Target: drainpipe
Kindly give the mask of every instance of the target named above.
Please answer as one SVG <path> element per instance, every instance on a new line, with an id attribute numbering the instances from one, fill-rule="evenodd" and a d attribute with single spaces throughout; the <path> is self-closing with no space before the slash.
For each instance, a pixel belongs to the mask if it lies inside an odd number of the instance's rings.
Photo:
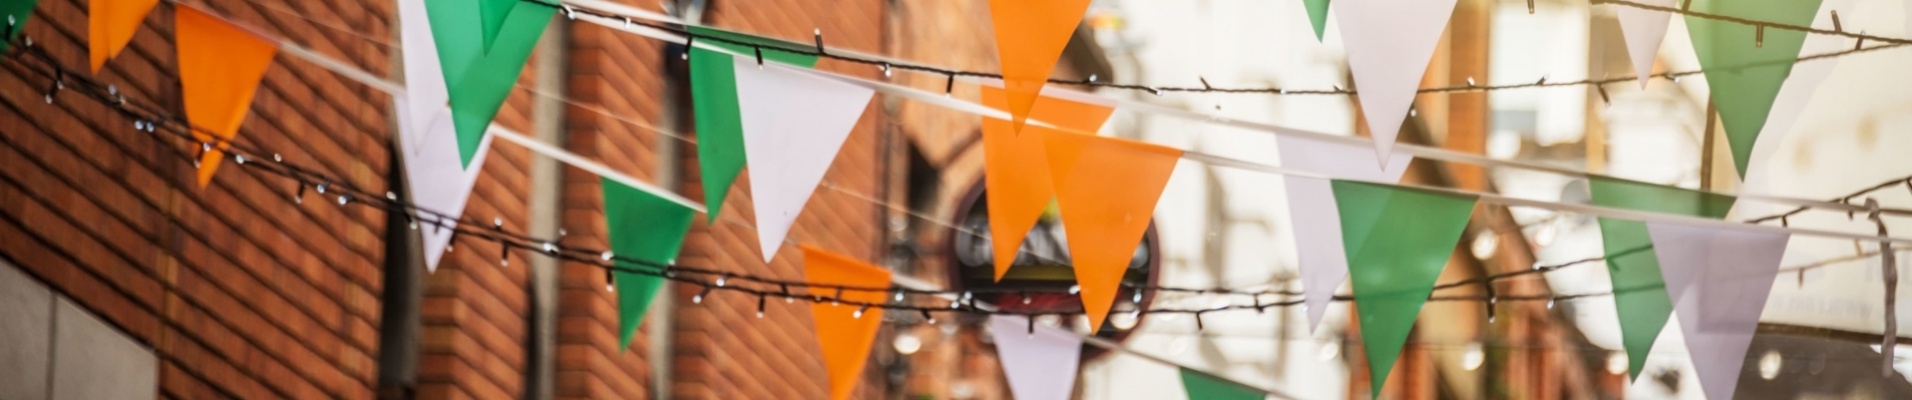
<path id="1" fill-rule="evenodd" d="M 530 256 L 531 280 L 528 290 L 532 303 L 529 311 L 525 399 L 547 400 L 553 398 L 556 366 L 556 334 L 558 307 L 558 269 L 561 263 L 545 255 Z M 534 85 L 539 91 L 557 96 L 533 96 L 532 113 L 532 135 L 536 140 L 562 148 L 565 144 L 564 104 L 561 99 L 565 94 L 568 46 L 568 24 L 560 22 L 548 25 L 539 42 L 533 64 L 536 76 Z M 542 238 L 558 238 L 560 233 L 561 209 L 563 190 L 563 170 L 557 160 L 547 157 L 533 157 L 528 177 L 531 184 L 527 206 L 530 235 Z"/>

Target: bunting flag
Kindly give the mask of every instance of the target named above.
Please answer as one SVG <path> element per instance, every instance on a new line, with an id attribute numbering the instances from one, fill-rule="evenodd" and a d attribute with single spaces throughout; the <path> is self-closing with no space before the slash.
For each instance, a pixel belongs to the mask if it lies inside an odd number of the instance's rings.
<path id="1" fill-rule="evenodd" d="M 999 281 L 1005 276 L 1014 260 L 1026 235 L 1041 218 L 1055 197 L 1044 145 L 1046 135 L 1064 131 L 1040 126 L 1026 127 L 1020 135 L 1009 121 L 985 117 L 982 128 L 985 151 L 985 185 L 995 269 L 995 279 Z M 1065 130 L 1091 134 L 1099 130 L 1113 112 L 1113 104 L 1078 101 L 1045 95 L 1038 99 L 1030 114 L 1038 120 Z M 1002 88 L 984 85 L 981 90 L 983 103 L 990 108 L 1006 108 L 1007 94 Z"/>
<path id="2" fill-rule="evenodd" d="M 5 52 L 9 50 L 12 42 L 25 30 L 25 26 L 39 0 L 11 0 L 0 3 L 0 16 L 4 16 L 5 20 L 0 22 L 9 25 L 0 25 L 0 38 L 5 40 L 0 42 L 0 52 Z M 11 29 L 6 28 L 11 25 Z"/>
<path id="3" fill-rule="evenodd" d="M 224 156 L 224 152 L 248 113 L 258 83 L 270 65 L 277 49 L 274 45 L 226 21 L 189 7 L 177 7 L 175 12 L 176 49 L 181 89 L 186 117 L 190 123 L 209 132 L 194 130 L 195 140 L 203 143 L 218 141 L 201 155 L 197 181 L 202 188 L 208 183 Z"/>
<path id="4" fill-rule="evenodd" d="M 793 223 L 821 180 L 875 93 L 869 88 L 813 74 L 798 68 L 774 63 L 761 66 L 749 58 L 733 57 L 747 163 L 761 167 L 751 169 L 751 187 L 760 248 L 766 263 L 773 258 Z"/>
<path id="5" fill-rule="evenodd" d="M 708 221 L 715 222 L 732 184 L 745 166 L 745 155 L 741 113 L 739 107 L 735 68 L 730 55 L 720 51 L 692 46 L 689 58 L 693 111 L 696 129 L 698 158 Z M 774 45 L 787 48 L 802 48 L 794 44 L 697 26 L 688 26 L 690 32 L 701 35 L 711 35 L 733 40 Z M 817 60 L 815 56 L 776 51 L 763 51 L 763 59 L 808 68 L 813 67 Z M 714 45 L 741 54 L 754 54 L 754 48 L 713 40 L 701 42 L 706 45 Z"/>
<path id="6" fill-rule="evenodd" d="M 1672 13 L 1625 6 L 1616 6 L 1617 15 L 1629 56 L 1633 64 L 1639 85 L 1643 90 L 1651 78 L 1652 68 L 1657 58 L 1657 51 L 1664 39 Z M 1641 4 L 1664 7 L 1677 7 L 1676 0 L 1638 0 Z"/>
<path id="7" fill-rule="evenodd" d="M 1624 347 L 1628 354 L 1630 378 L 1637 379 L 1656 340 L 1673 310 L 1672 300 L 1663 288 L 1662 270 L 1644 222 L 1610 218 L 1599 218 L 1605 258 L 1609 271 Z M 1733 197 L 1641 182 L 1595 177 L 1589 181 L 1593 204 L 1604 207 L 1722 219 L 1736 202 Z"/>
<path id="8" fill-rule="evenodd" d="M 454 235 L 453 227 L 434 225 L 442 218 L 425 210 L 456 217 L 461 215 L 481 170 L 478 166 L 483 164 L 492 139 L 489 135 L 483 138 L 471 169 L 463 168 L 458 157 L 450 113 L 446 110 L 435 115 L 436 121 L 428 124 L 410 125 L 412 116 L 404 112 L 396 113 L 403 141 L 405 158 L 401 162 L 405 170 L 409 198 L 418 208 L 414 215 L 418 222 L 424 258 L 429 271 L 435 271 Z M 395 104 L 407 104 L 411 101 L 403 97 L 395 97 Z M 424 138 L 415 145 L 409 140 L 415 136 Z"/>
<path id="9" fill-rule="evenodd" d="M 1101 327 L 1135 251 L 1151 222 L 1153 211 L 1181 154 L 1182 150 L 1122 139 L 1071 133 L 1049 133 L 1045 137 L 1046 152 L 1075 275 L 1080 289 L 1080 299 L 1092 330 Z"/>
<path id="10" fill-rule="evenodd" d="M 1770 184 L 1768 175 L 1770 168 L 1762 168 L 1792 131 L 1794 125 L 1817 89 L 1838 63 L 1838 57 L 1800 63 L 1795 66 L 1783 83 L 1761 132 L 1761 139 L 1756 142 L 1750 154 L 1740 193 L 1766 193 Z M 1808 35 L 1802 46 L 1802 54 L 1820 54 L 1843 50 L 1851 46 L 1846 38 L 1834 35 Z M 1850 7 L 1852 0 L 1824 0 L 1812 27 L 1831 30 L 1836 28 L 1829 11 Z M 1741 215 L 1764 215 L 1782 211 L 1783 205 L 1759 202 L 1750 202 L 1740 205 Z"/>
<path id="11" fill-rule="evenodd" d="M 1063 51 L 1086 12 L 1092 0 L 989 0 L 990 10 L 1007 97 L 1008 110 L 1012 117 L 1013 131 L 1020 132 Z"/>
<path id="12" fill-rule="evenodd" d="M 501 3 L 488 6 L 473 7 L 469 0 L 424 0 L 444 79 L 456 129 L 461 162 L 468 166 L 473 162 L 483 137 L 495 115 L 506 99 L 543 31 L 557 9 L 548 5 L 515 1 L 499 23 L 491 44 L 487 46 L 487 14 L 496 12 Z M 484 0 L 487 5 L 503 0 Z"/>
<path id="13" fill-rule="evenodd" d="M 830 385 L 831 399 L 841 400 L 849 398 L 861 373 L 883 318 L 883 308 L 861 309 L 855 306 L 818 302 L 811 305 L 812 312 Z M 818 285 L 856 287 L 888 287 L 891 283 L 891 272 L 847 257 L 803 245 L 805 277 L 807 282 Z M 843 291 L 840 298 L 844 301 L 878 304 L 885 302 L 886 293 L 881 291 L 852 291 Z M 808 291 L 815 296 L 838 296 L 834 289 L 813 286 Z"/>
<path id="14" fill-rule="evenodd" d="M 1378 396 L 1435 282 L 1458 242 L 1476 202 L 1475 197 L 1406 187 L 1336 180 L 1332 183 L 1349 263 L 1362 340 L 1365 346 L 1371 380 L 1371 393 Z"/>
<path id="15" fill-rule="evenodd" d="M 617 260 L 613 277 L 619 306 L 619 349 L 626 349 L 664 280 L 661 276 L 632 272 L 626 270 L 645 270 L 662 272 L 658 265 L 645 265 L 628 260 L 632 259 L 664 264 L 674 263 L 694 217 L 695 211 L 679 203 L 607 178 L 602 178 L 600 182 L 610 247 Z"/>
<path id="16" fill-rule="evenodd" d="M 1230 381 L 1213 376 L 1203 372 L 1184 367 L 1180 369 L 1180 374 L 1187 397 L 1191 400 L 1261 400 L 1267 396 L 1260 390 L 1244 387 Z"/>
<path id="17" fill-rule="evenodd" d="M 1688 16 L 1686 20 L 1690 37 L 1708 84 L 1711 100 L 1715 104 L 1733 154 L 1738 174 L 1744 179 L 1754 144 L 1757 140 L 1783 84 L 1789 74 L 1805 40 L 1806 32 L 1783 29 L 1768 29 L 1727 21 Z M 1692 0 L 1691 11 L 1783 24 L 1810 25 L 1820 7 L 1820 0 L 1741 2 L 1722 0 Z"/>
<path id="18" fill-rule="evenodd" d="M 454 236 L 452 228 L 433 225 L 439 217 L 424 210 L 455 216 L 461 215 L 484 162 L 491 140 L 488 134 L 482 140 L 469 168 L 461 160 L 451 111 L 447 104 L 448 95 L 433 40 L 424 0 L 400 0 L 398 4 L 404 73 L 407 84 L 405 96 L 394 96 L 394 103 L 398 105 L 397 119 L 409 198 L 421 209 L 414 214 L 421 226 L 420 232 L 427 270 L 434 271 Z"/>
<path id="19" fill-rule="evenodd" d="M 138 30 L 146 16 L 159 0 L 92 0 L 88 4 L 89 32 L 88 40 L 92 72 L 98 74 L 106 60 L 119 54 Z M 190 7 L 178 7 L 184 9 Z"/>
<path id="20" fill-rule="evenodd" d="M 1688 351 L 1703 391 L 1708 398 L 1732 399 L 1745 357 L 1789 240 L 1788 234 L 1731 228 L 1714 228 L 1672 223 L 1648 222 L 1647 227 L 1661 264 L 1670 267 L 1662 269 L 1667 291 L 1674 299 Z"/>
<path id="21" fill-rule="evenodd" d="M 991 315 L 988 326 L 1012 394 L 1012 398 L 1018 400 L 1067 400 L 1071 398 L 1077 375 L 1083 338 L 1072 332 L 1049 326 L 1037 324 L 1031 332 L 1028 317 L 1022 316 Z"/>
<path id="22" fill-rule="evenodd" d="M 1328 179 L 1289 175 L 1283 177 L 1290 218 L 1294 226 L 1295 237 L 1297 255 L 1310 331 L 1317 329 L 1336 292 L 1348 275 L 1348 259 L 1343 245 L 1342 231 L 1333 190 Z M 1395 183 L 1403 175 L 1413 156 L 1405 154 L 1392 154 L 1383 168 L 1365 160 L 1368 149 L 1360 146 L 1289 136 L 1278 138 L 1278 149 L 1283 167 L 1354 180 Z"/>
<path id="23" fill-rule="evenodd" d="M 1323 41 L 1329 8 L 1330 4 L 1330 0 L 1303 0 L 1305 8 L 1315 35 L 1318 41 Z"/>
<path id="24" fill-rule="evenodd" d="M 1341 28 L 1349 65 L 1359 93 L 1357 97 L 1374 141 L 1378 162 L 1386 162 L 1401 125 L 1417 92 L 1422 76 L 1458 0 L 1342 0 L 1334 3 L 1338 24 Z"/>

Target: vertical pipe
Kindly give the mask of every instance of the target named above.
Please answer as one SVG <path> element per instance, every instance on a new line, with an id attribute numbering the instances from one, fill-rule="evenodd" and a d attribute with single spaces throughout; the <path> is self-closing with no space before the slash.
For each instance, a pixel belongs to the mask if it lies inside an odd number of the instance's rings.
<path id="1" fill-rule="evenodd" d="M 538 252 L 529 252 L 531 281 L 528 290 L 532 303 L 529 312 L 529 336 L 527 346 L 526 384 L 523 399 L 551 399 L 554 395 L 556 360 L 556 330 L 558 317 L 559 261 Z M 548 25 L 537 46 L 537 51 L 532 61 L 536 79 L 534 85 L 541 92 L 552 96 L 532 96 L 532 136 L 539 141 L 563 148 L 565 140 L 564 103 L 568 47 L 568 24 L 559 21 Z M 564 185 L 562 166 L 557 160 L 547 157 L 533 157 L 528 175 L 531 185 L 527 201 L 529 232 L 534 237 L 557 239 L 560 229 Z M 553 19 L 564 18 L 554 14 Z"/>

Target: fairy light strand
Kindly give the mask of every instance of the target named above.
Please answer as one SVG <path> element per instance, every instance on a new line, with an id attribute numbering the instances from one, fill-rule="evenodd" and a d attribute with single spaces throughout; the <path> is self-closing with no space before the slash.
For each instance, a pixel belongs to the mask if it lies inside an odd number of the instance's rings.
<path id="1" fill-rule="evenodd" d="M 805 281 L 787 280 L 624 257 L 606 250 L 560 245 L 555 240 L 541 239 L 504 228 L 501 218 L 488 222 L 460 218 L 358 188 L 341 179 L 286 161 L 276 153 L 264 158 L 265 152 L 221 138 L 155 106 L 126 99 L 115 87 L 63 67 L 24 36 L 15 51 L 18 60 L 36 60 L 38 65 L 22 62 L 8 64 L 55 81 L 56 90 L 79 93 L 136 121 L 136 130 L 180 138 L 201 149 L 219 144 L 225 157 L 235 159 L 235 165 L 291 179 L 297 184 L 295 202 L 303 202 L 307 186 L 316 189 L 318 196 L 359 201 L 341 201 L 339 206 L 360 206 L 404 214 L 407 222 L 424 228 L 450 231 L 453 239 L 491 241 L 501 246 L 501 265 L 513 251 L 531 251 L 566 261 L 603 268 L 609 273 L 628 273 L 655 277 L 700 287 L 697 297 L 700 301 L 718 292 L 734 292 L 759 298 L 782 296 L 788 303 L 800 299 L 810 302 L 846 305 L 867 309 L 917 311 L 933 324 L 935 312 L 1033 316 L 1082 314 L 1081 308 L 1032 310 L 986 310 L 977 306 L 974 293 L 1075 293 L 1077 289 L 1034 290 L 1030 289 L 942 290 L 812 284 Z M 1236 310 L 1262 311 L 1270 307 L 1302 306 L 1303 300 L 1263 301 L 1262 296 L 1299 296 L 1299 291 L 1252 291 L 1124 285 L 1131 290 L 1253 296 L 1252 302 L 1201 308 L 1157 308 L 1117 310 L 1139 316 L 1145 314 L 1198 314 Z M 1430 295 L 1428 301 L 1541 301 L 1552 302 L 1613 295 L 1613 292 L 1554 295 L 1544 294 Z M 1600 261 L 1593 258 L 1439 284 L 1433 290 L 1452 289 Z M 895 301 L 871 302 L 849 299 L 844 292 L 871 292 L 896 293 Z M 795 296 L 791 291 L 791 287 L 834 291 L 834 295 Z M 1902 182 L 1912 185 L 1912 178 L 1903 178 L 1869 188 L 1863 192 L 1880 190 Z M 1333 301 L 1351 301 L 1351 296 L 1336 296 Z M 913 300 L 904 295 L 919 295 Z M 181 152 L 182 158 L 194 158 Z"/>

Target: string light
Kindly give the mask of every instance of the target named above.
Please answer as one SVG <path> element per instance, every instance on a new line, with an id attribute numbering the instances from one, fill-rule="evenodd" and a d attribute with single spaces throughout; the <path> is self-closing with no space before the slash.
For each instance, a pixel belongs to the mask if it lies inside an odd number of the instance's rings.
<path id="1" fill-rule="evenodd" d="M 249 168 L 295 180 L 299 186 L 294 201 L 301 202 L 307 185 L 344 197 L 359 196 L 363 199 L 355 204 L 390 212 L 432 214 L 439 229 L 449 232 L 453 244 L 460 236 L 499 243 L 506 261 L 512 247 L 530 249 L 547 245 L 555 257 L 607 269 L 607 273 L 618 272 L 652 276 L 702 286 L 703 290 L 692 298 L 698 304 L 717 287 L 699 277 L 715 277 L 724 281 L 723 289 L 764 297 L 781 292 L 788 302 L 795 302 L 788 286 L 834 289 L 836 296 L 814 296 L 805 300 L 835 304 L 850 303 L 861 311 L 871 308 L 919 311 L 927 323 L 936 323 L 931 307 L 902 304 L 866 303 L 845 299 L 844 291 L 889 291 L 893 289 L 821 285 L 749 275 L 740 275 L 666 263 L 618 257 L 611 252 L 557 247 L 553 241 L 537 239 L 503 229 L 502 217 L 495 217 L 489 229 L 389 197 L 382 199 L 368 192 L 343 184 L 341 180 L 310 169 L 287 163 L 275 152 L 271 163 L 255 162 L 242 164 Z M 1223 289 L 1191 289 L 1151 286 L 1122 285 L 1132 290 L 1138 306 L 1129 312 L 1138 319 L 1144 314 L 1196 314 L 1200 325 L 1200 314 L 1220 311 L 1305 306 L 1300 299 L 1266 303 L 1258 296 L 1266 294 L 1293 296 L 1301 293 L 1289 291 L 1235 291 Z M 185 138 L 203 131 L 181 120 L 116 96 L 116 89 L 77 74 L 77 91 L 90 98 L 115 106 L 114 110 L 139 121 L 171 121 L 165 133 Z M 1253 304 L 1234 304 L 1204 309 L 1141 308 L 1139 304 L 1143 291 L 1176 292 L 1226 295 L 1253 294 Z M 1557 301 L 1609 295 L 1613 293 L 1594 293 L 1559 295 L 1500 295 L 1491 293 L 1487 296 L 1430 296 L 1429 301 L 1487 301 L 1491 307 L 1501 301 Z M 1546 272 L 1573 265 L 1597 263 L 1600 257 L 1435 285 L 1435 290 L 1492 282 L 1515 276 Z M 974 306 L 973 291 L 961 291 L 962 299 L 973 302 L 967 310 L 962 309 L 960 301 L 952 302 L 952 309 L 974 314 L 1042 315 L 1080 315 L 1080 309 L 1028 311 L 989 311 Z M 222 140 L 220 144 L 228 156 L 237 158 L 260 153 Z M 1912 177 L 1896 179 L 1850 195 L 1846 199 L 1896 185 L 1912 186 Z M 18 52 L 46 62 L 53 68 L 61 68 L 50 57 L 30 49 Z M 1786 214 L 1760 218 L 1753 221 L 1777 219 L 1804 211 L 1796 210 Z M 143 123 L 151 132 L 158 132 L 159 122 Z M 741 279 L 757 285 L 732 285 L 729 279 Z M 949 295 L 950 291 L 921 291 L 927 294 Z M 614 282 L 607 276 L 607 290 L 615 290 Z M 1079 285 L 1066 289 L 1072 295 L 1080 292 Z M 778 292 L 762 289 L 763 285 L 776 285 Z M 1336 296 L 1334 301 L 1350 301 L 1347 296 Z M 26 68 L 34 72 L 46 74 L 42 69 Z M 453 246 L 448 242 L 446 252 L 452 252 Z"/>

